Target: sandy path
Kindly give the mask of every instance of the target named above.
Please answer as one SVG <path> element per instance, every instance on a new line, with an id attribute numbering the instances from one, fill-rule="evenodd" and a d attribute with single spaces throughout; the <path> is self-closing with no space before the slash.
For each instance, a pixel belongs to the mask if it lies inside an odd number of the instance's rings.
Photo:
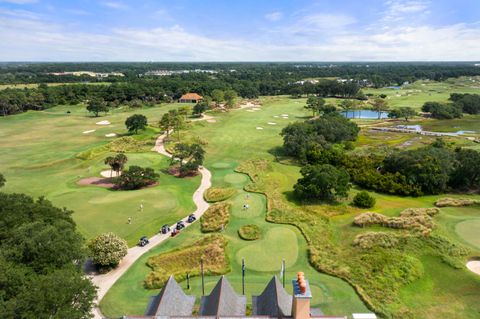
<path id="1" fill-rule="evenodd" d="M 151 243 L 144 247 L 136 246 L 128 249 L 128 253 L 127 254 L 116 269 L 106 274 L 91 276 L 91 280 L 98 289 L 97 304 L 120 277 L 128 270 L 130 266 L 149 250 L 171 237 L 170 234 L 164 234 L 158 233 L 158 234 L 149 239 Z M 211 188 L 211 172 L 202 166 L 199 170 L 202 176 L 200 185 L 194 193 L 192 198 L 197 208 L 193 213 L 194 213 L 198 221 L 210 205 L 204 200 L 203 195 L 206 189 Z M 165 150 L 164 141 L 166 134 L 163 134 L 157 138 L 155 146 L 152 150 L 166 156 L 171 157 L 172 155 Z M 93 309 L 93 314 L 95 319 L 104 318 L 98 307 Z M 186 222 L 188 216 L 182 219 L 188 228 L 190 224 Z M 175 228 L 175 224 L 171 226 Z M 204 116 L 202 119 L 206 119 Z"/>

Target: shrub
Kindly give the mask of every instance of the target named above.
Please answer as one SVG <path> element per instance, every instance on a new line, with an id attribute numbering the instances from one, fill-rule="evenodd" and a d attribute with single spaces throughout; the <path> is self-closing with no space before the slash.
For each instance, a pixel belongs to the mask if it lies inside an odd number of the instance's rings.
<path id="1" fill-rule="evenodd" d="M 146 151 L 147 142 L 145 141 L 141 141 L 137 140 L 130 136 L 124 136 L 126 137 L 121 137 L 116 139 L 112 141 L 108 144 L 108 147 L 110 151 L 119 153 L 132 152 L 137 152 Z"/>
<path id="2" fill-rule="evenodd" d="M 435 225 L 432 218 L 432 217 L 440 212 L 437 208 L 424 208 L 414 209 L 410 208 L 405 210 L 400 213 L 400 217 L 388 217 L 378 213 L 370 212 L 361 214 L 355 217 L 353 223 L 356 226 L 362 227 L 375 225 L 379 225 L 390 228 L 399 229 L 409 229 L 420 232 L 424 236 L 428 236 Z"/>
<path id="3" fill-rule="evenodd" d="M 128 251 L 128 247 L 127 242 L 118 236 L 113 233 L 109 232 L 98 236 L 92 240 L 88 243 L 88 247 L 91 253 L 91 256 L 94 264 L 103 267 L 116 267 L 121 260 L 126 255 Z"/>
<path id="4" fill-rule="evenodd" d="M 369 249 L 375 247 L 391 248 L 396 246 L 399 242 L 399 238 L 395 234 L 391 233 L 379 232 L 366 232 L 368 233 L 363 233 L 356 236 L 353 243 L 354 246 L 358 246 L 363 249 Z"/>
<path id="5" fill-rule="evenodd" d="M 223 201 L 229 198 L 235 194 L 236 193 L 236 189 L 232 188 L 218 188 L 212 187 L 208 189 L 207 189 L 204 195 L 204 197 L 206 201 L 211 203 L 216 202 Z"/>
<path id="6" fill-rule="evenodd" d="M 209 207 L 207 210 L 202 216 L 200 220 L 201 222 L 201 231 L 205 233 L 212 232 L 216 232 L 222 230 L 222 227 L 226 227 L 229 221 L 229 213 L 231 204 L 227 203 L 218 203 Z"/>
<path id="7" fill-rule="evenodd" d="M 249 224 L 250 225 L 245 225 L 241 227 L 238 231 L 239 237 L 245 240 L 246 240 L 250 241 L 259 239 L 261 236 L 261 231 L 259 227 L 257 225 Z"/>
<path id="8" fill-rule="evenodd" d="M 440 199 L 435 202 L 435 206 L 440 207 L 454 207 L 469 206 L 479 204 L 480 206 L 480 200 L 472 199 L 467 199 L 444 198 Z"/>
<path id="9" fill-rule="evenodd" d="M 203 259 L 204 272 L 208 275 L 217 275 L 224 274 L 230 271 L 228 259 L 225 253 L 227 242 L 221 235 L 211 235 L 200 240 L 187 247 L 183 247 L 148 258 L 147 264 L 153 271 L 144 279 L 144 286 L 148 289 L 154 289 L 161 288 L 171 274 L 178 281 L 184 280 L 187 272 L 188 272 L 191 278 L 200 275 L 200 260 Z"/>
<path id="10" fill-rule="evenodd" d="M 368 193 L 368 192 L 363 191 L 358 193 L 357 193 L 354 198 L 352 204 L 357 207 L 362 208 L 370 208 L 374 206 L 376 202 L 375 198 Z"/>

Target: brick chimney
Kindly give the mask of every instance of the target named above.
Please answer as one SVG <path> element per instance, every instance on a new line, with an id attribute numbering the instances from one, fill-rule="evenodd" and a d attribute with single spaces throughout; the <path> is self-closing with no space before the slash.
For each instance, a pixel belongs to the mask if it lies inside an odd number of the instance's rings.
<path id="1" fill-rule="evenodd" d="M 305 280 L 303 272 L 297 272 L 297 280 L 292 280 L 293 287 L 293 291 L 292 312 L 293 319 L 310 319 L 310 301 L 312 297 L 310 288 L 308 280 Z"/>

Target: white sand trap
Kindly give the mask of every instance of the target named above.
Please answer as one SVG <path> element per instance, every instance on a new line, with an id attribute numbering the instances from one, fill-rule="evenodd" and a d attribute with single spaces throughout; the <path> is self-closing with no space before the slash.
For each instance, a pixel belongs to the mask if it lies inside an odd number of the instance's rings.
<path id="1" fill-rule="evenodd" d="M 255 107 L 251 109 L 254 111 L 260 111 L 261 109 L 262 108 Z"/>
<path id="2" fill-rule="evenodd" d="M 275 115 L 276 116 L 272 116 L 275 118 L 279 118 L 279 116 Z"/>
<path id="3" fill-rule="evenodd" d="M 100 173 L 102 177 L 108 178 L 113 177 L 117 177 L 121 175 L 121 172 L 117 172 L 109 170 L 105 170 Z"/>
<path id="4" fill-rule="evenodd" d="M 466 266 L 469 270 L 478 275 L 480 275 L 480 260 L 470 260 L 472 261 L 467 262 Z"/>
<path id="5" fill-rule="evenodd" d="M 218 122 L 214 119 L 207 119 L 206 122 L 211 123 L 215 123 Z"/>
<path id="6" fill-rule="evenodd" d="M 273 125 L 277 125 L 277 123 L 273 122 L 269 122 L 266 124 Z"/>
<path id="7" fill-rule="evenodd" d="M 100 125 L 110 125 L 111 123 L 109 121 L 105 120 L 98 122 L 95 124 Z"/>
<path id="8" fill-rule="evenodd" d="M 263 130 L 263 127 L 256 127 L 257 130 Z"/>
<path id="9" fill-rule="evenodd" d="M 110 134 L 106 134 L 105 137 L 114 137 L 118 134 L 112 133 L 108 133 Z"/>
<path id="10" fill-rule="evenodd" d="M 290 115 L 288 114 L 281 114 L 282 117 L 288 117 Z"/>
<path id="11" fill-rule="evenodd" d="M 97 131 L 95 130 L 86 130 L 88 131 L 84 131 L 83 134 L 87 134 Z"/>

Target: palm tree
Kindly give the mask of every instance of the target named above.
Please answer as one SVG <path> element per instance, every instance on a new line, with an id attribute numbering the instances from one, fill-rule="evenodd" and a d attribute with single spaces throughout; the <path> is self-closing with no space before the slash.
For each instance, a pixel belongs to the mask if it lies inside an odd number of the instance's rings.
<path id="1" fill-rule="evenodd" d="M 104 164 L 109 165 L 111 169 L 110 170 L 111 174 L 110 174 L 111 176 L 110 177 L 112 178 L 112 174 L 114 169 L 115 163 L 115 158 L 111 156 L 109 156 L 104 160 Z"/>
<path id="2" fill-rule="evenodd" d="M 118 153 L 115 157 L 114 160 L 116 165 L 117 171 L 117 177 L 119 174 L 119 172 L 122 172 L 125 164 L 126 164 L 128 160 L 127 156 L 122 153 Z"/>

